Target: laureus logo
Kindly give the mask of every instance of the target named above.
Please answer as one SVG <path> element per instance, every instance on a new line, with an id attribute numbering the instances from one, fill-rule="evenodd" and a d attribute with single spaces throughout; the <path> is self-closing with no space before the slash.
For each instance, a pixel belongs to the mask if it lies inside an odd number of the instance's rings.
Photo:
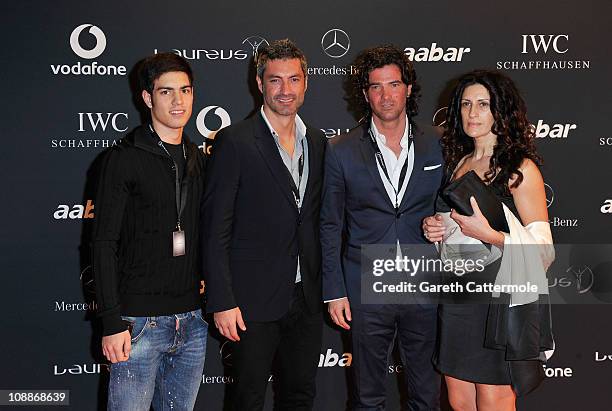
<path id="1" fill-rule="evenodd" d="M 589 266 L 585 265 L 571 265 L 565 272 L 572 274 L 576 279 L 576 286 L 578 294 L 584 294 L 591 290 L 594 284 L 595 280 L 594 274 L 592 270 Z"/>
<path id="2" fill-rule="evenodd" d="M 260 36 L 249 36 L 242 41 L 242 44 L 246 44 L 245 43 L 250 45 L 252 49 L 252 57 L 256 57 L 260 46 L 265 45 L 269 45 L 269 42 L 264 38 Z"/>
<path id="3" fill-rule="evenodd" d="M 106 37 L 103 31 L 97 26 L 90 24 L 82 24 L 75 28 L 70 35 L 70 45 L 74 53 L 78 56 L 85 59 L 92 59 L 96 58 L 102 54 L 106 47 Z M 89 28 L 88 32 L 95 37 L 96 43 L 92 49 L 87 50 L 81 46 L 79 39 L 81 32 L 88 28 Z"/>

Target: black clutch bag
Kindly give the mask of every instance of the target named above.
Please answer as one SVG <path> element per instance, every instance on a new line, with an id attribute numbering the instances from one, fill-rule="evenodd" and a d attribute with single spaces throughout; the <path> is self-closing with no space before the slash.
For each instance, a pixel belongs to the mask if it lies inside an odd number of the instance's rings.
<path id="1" fill-rule="evenodd" d="M 470 216 L 474 213 L 470 203 L 470 197 L 474 196 L 482 213 L 487 219 L 490 225 L 493 229 L 498 231 L 509 232 L 508 226 L 503 209 L 502 203 L 491 189 L 480 178 L 475 171 L 471 170 L 458 179 L 450 183 L 442 190 L 441 194 L 445 201 L 460 214 Z"/>

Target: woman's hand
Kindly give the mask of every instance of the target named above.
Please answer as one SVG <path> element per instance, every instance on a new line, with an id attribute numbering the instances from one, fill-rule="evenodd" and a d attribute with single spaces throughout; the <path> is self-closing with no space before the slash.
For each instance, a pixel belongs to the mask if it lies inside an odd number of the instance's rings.
<path id="1" fill-rule="evenodd" d="M 473 195 L 470 199 L 471 206 L 474 212 L 473 216 L 467 216 L 459 214 L 453 209 L 451 212 L 450 216 L 459 226 L 464 235 L 477 239 L 483 242 L 499 246 L 503 246 L 505 237 L 502 233 L 493 229 L 486 218 L 482 213 Z"/>

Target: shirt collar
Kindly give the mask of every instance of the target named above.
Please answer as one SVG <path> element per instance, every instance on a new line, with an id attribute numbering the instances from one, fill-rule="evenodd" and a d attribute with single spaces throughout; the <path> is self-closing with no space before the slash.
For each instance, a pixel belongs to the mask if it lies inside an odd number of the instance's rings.
<path id="1" fill-rule="evenodd" d="M 400 145 L 403 149 L 408 147 L 409 122 L 407 115 L 406 118 L 406 123 L 403 135 L 400 141 Z M 386 146 L 386 137 L 378 131 L 372 118 L 370 121 L 370 126 L 373 134 L 376 139 L 381 141 Z"/>
<path id="2" fill-rule="evenodd" d="M 297 113 L 295 119 L 296 132 L 297 142 L 301 142 L 302 139 L 305 138 L 306 132 L 306 126 Z M 263 118 L 266 124 L 274 138 L 278 138 L 278 133 L 274 129 L 267 118 L 262 105 L 260 111 Z"/>

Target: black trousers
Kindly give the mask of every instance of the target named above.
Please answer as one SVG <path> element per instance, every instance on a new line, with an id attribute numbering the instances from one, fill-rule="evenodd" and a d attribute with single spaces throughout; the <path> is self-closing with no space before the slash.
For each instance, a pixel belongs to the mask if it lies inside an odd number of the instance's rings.
<path id="1" fill-rule="evenodd" d="M 441 377 L 434 369 L 432 359 L 436 346 L 437 322 L 437 305 L 428 305 L 408 304 L 404 305 L 387 305 L 376 311 L 352 310 L 351 336 L 353 348 L 352 368 L 354 385 L 351 398 L 351 410 L 385 410 L 387 368 L 395 336 L 397 339 L 401 358 L 404 368 L 407 397 L 401 409 L 413 411 L 439 410 Z"/>
<path id="2" fill-rule="evenodd" d="M 233 352 L 234 388 L 231 409 L 237 411 L 263 410 L 266 389 L 273 363 L 276 357 L 278 367 L 275 371 L 274 378 L 277 384 L 276 403 L 274 408 L 280 410 L 312 410 L 316 389 L 315 380 L 321 346 L 323 320 L 321 312 L 313 314 L 308 309 L 305 303 L 302 286 L 300 282 L 296 286 L 289 310 L 280 320 L 268 322 L 246 322 L 246 332 L 239 332 L 240 341 L 234 344 Z"/>

